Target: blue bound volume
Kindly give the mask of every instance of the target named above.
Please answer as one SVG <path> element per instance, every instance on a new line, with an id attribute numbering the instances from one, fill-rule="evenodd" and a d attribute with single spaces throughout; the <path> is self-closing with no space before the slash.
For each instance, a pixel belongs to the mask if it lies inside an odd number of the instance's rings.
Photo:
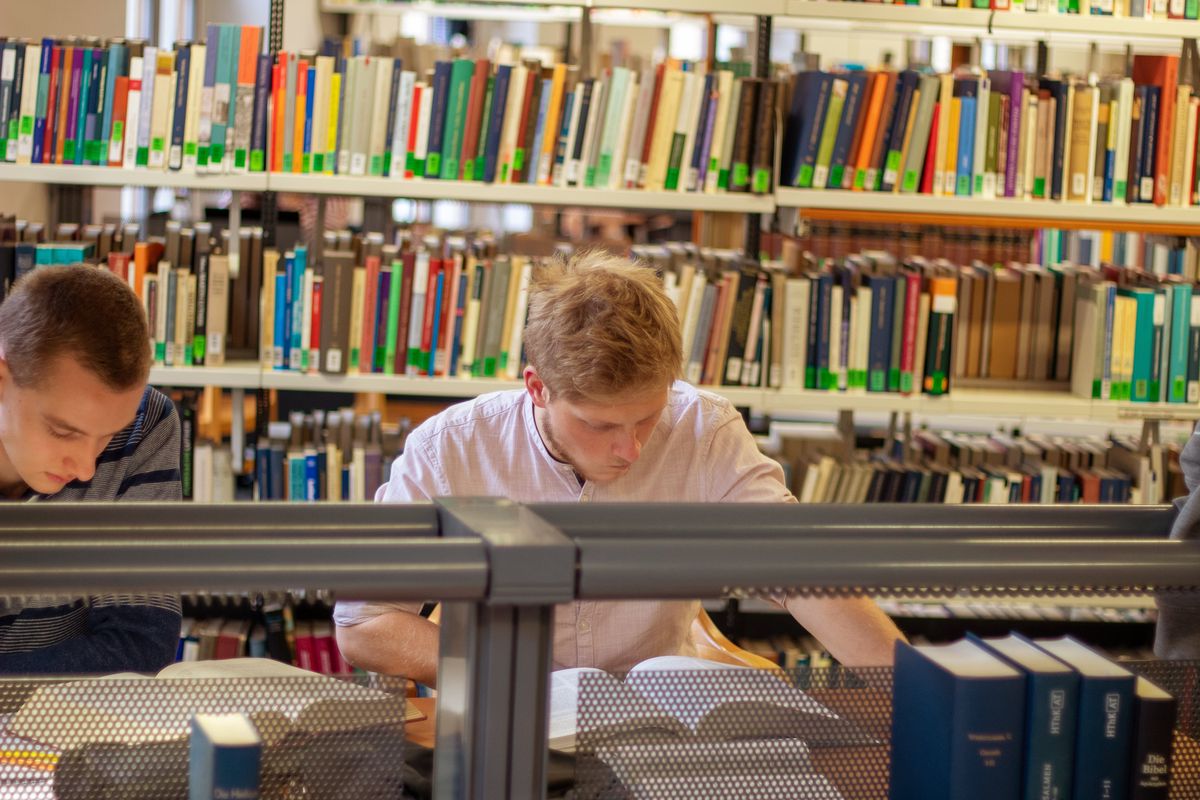
<path id="1" fill-rule="evenodd" d="M 1022 672 L 1026 679 L 1026 718 L 1021 799 L 1026 800 L 1042 800 L 1046 798 L 1065 800 L 1071 796 L 1079 689 L 1079 676 L 1068 666 L 1016 633 L 997 639 L 979 639 L 979 643 Z"/>
<path id="2" fill-rule="evenodd" d="M 189 800 L 257 800 L 259 796 L 261 738 L 246 714 L 198 714 L 193 718 L 189 752 Z"/>
<path id="3" fill-rule="evenodd" d="M 1036 640 L 1035 644 L 1069 665 L 1081 675 L 1080 700 L 1075 756 L 1075 777 L 1072 797 L 1076 800 L 1126 800 L 1128 793 L 1131 753 L 1131 740 L 1135 675 L 1070 637 L 1050 640 Z"/>
<path id="4" fill-rule="evenodd" d="M 950 645 L 913 647 L 898 641 L 896 648 L 891 761 L 890 800 L 1010 800 L 1019 796 L 1024 715 L 1025 680 L 1021 673 L 975 643 L 964 640 Z"/>

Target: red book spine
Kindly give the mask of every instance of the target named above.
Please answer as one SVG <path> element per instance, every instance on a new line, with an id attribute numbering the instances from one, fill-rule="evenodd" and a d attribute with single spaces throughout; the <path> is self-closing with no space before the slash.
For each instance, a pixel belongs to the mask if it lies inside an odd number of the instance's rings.
<path id="1" fill-rule="evenodd" d="M 655 85 L 650 107 L 640 160 L 641 164 L 645 165 L 649 162 L 651 147 L 654 135 L 654 129 L 657 122 L 657 112 L 663 81 L 665 66 L 662 62 L 656 66 L 655 75 Z M 640 175 L 635 186 L 627 184 L 626 188 L 639 188 L 644 184 Z"/>
<path id="2" fill-rule="evenodd" d="M 461 273 L 461 258 L 456 258 L 450 261 L 444 261 L 443 300 L 442 304 L 438 350 L 434 361 L 437 377 L 445 377 L 447 373 L 453 346 L 455 315 L 458 293 L 459 277 Z"/>
<path id="3" fill-rule="evenodd" d="M 940 120 L 939 112 L 940 108 L 939 104 L 935 104 L 933 108 L 929 138 L 929 144 L 927 148 L 919 190 L 923 194 L 933 194 L 933 181 L 936 156 L 936 145 Z"/>
<path id="4" fill-rule="evenodd" d="M 411 117 L 406 152 L 411 154 L 416 153 L 422 94 L 422 86 L 414 84 L 413 96 L 411 106 Z M 404 177 L 410 179 L 414 177 L 413 170 L 408 167 L 413 163 L 411 159 L 407 159 L 405 167 Z"/>
<path id="5" fill-rule="evenodd" d="M 443 270 L 443 261 L 439 259 L 431 259 L 428 280 L 427 292 L 425 298 L 421 344 L 422 364 L 423 368 L 419 373 L 423 375 L 432 375 L 434 371 L 433 359 L 434 355 L 431 351 L 434 320 L 434 310 L 436 295 L 437 277 Z"/>
<path id="6" fill-rule="evenodd" d="M 318 372 L 320 367 L 320 335 L 322 316 L 323 278 L 318 276 L 314 278 L 312 293 L 310 328 L 310 349 L 309 368 L 311 372 Z"/>
<path id="7" fill-rule="evenodd" d="M 460 161 L 459 179 L 465 179 L 466 165 L 469 163 L 473 165 L 478 147 L 483 104 L 487 81 L 490 71 L 490 60 L 480 59 L 476 61 L 471 84 Z M 480 176 L 471 176 L 476 179 Z"/>
<path id="8" fill-rule="evenodd" d="M 403 375 L 407 373 L 412 288 L 415 265 L 415 253 L 410 250 L 401 254 L 400 260 L 393 262 L 392 280 L 401 280 L 401 288 L 399 298 L 397 337 L 393 367 L 394 374 Z"/>

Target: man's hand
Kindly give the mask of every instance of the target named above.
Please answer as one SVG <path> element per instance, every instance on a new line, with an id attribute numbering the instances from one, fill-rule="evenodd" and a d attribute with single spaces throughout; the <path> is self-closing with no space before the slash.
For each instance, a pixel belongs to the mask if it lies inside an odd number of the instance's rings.
<path id="1" fill-rule="evenodd" d="M 820 641 L 833 657 L 846 666 L 890 666 L 893 662 L 895 641 L 906 639 L 886 614 L 868 597 L 840 598 L 818 598 L 792 597 L 784 599 L 783 605 L 801 625 Z"/>
<path id="2" fill-rule="evenodd" d="M 399 610 L 386 613 L 355 625 L 336 628 L 336 640 L 342 655 L 353 665 L 370 671 L 388 675 L 399 675 L 431 687 L 436 687 L 439 643 L 439 627 L 420 615 Z"/>

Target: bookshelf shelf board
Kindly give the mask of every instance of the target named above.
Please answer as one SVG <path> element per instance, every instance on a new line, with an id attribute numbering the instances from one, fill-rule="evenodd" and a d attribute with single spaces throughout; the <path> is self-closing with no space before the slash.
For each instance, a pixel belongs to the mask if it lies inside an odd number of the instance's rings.
<path id="1" fill-rule="evenodd" d="M 207 175 L 180 171 L 160 171 L 145 169 L 127 169 L 92 166 L 49 164 L 21 165 L 15 164 L 0 164 L 0 182 L 34 182 L 38 183 L 118 187 L 133 186 L 245 191 L 266 191 L 268 177 L 263 173 Z"/>
<path id="2" fill-rule="evenodd" d="M 385 393 L 397 395 L 460 398 L 469 398 L 486 393 L 520 387 L 520 382 L 494 379 L 444 378 L 429 378 L 376 374 L 358 374 L 336 375 L 304 373 L 272 370 L 262 372 L 262 383 L 265 388 L 300 391 Z"/>
<path id="3" fill-rule="evenodd" d="M 771 195 L 685 193 L 681 192 L 592 189 L 432 180 L 407 180 L 378 177 L 351 177 L 293 174 L 270 174 L 268 183 L 270 190 L 317 194 L 421 199 L 564 206 L 771 213 L 776 205 Z"/>
<path id="4" fill-rule="evenodd" d="M 1200 231 L 1200 207 L 1159 207 L 1147 204 L 1124 205 L 1075 203 L 1005 199 L 985 200 L 923 195 L 780 188 L 776 191 L 777 205 L 781 207 L 875 213 L 879 212 L 936 217 L 925 221 L 955 224 L 946 218 L 975 217 L 1021 220 L 1044 227 L 1061 221 L 1099 227 L 1126 225 L 1138 228 L 1143 227 L 1168 228 L 1182 233 Z"/>
<path id="5" fill-rule="evenodd" d="M 931 598 L 897 597 L 882 598 L 888 602 L 951 605 L 969 604 L 994 608 L 1028 607 L 1070 609 L 1099 609 L 1152 610 L 1156 608 L 1154 597 L 1147 595 L 1119 596 L 997 596 L 978 595 L 967 597 L 960 596 Z M 785 614 L 785 610 L 766 600 L 755 598 L 739 600 L 739 611 L 747 613 Z"/>
<path id="6" fill-rule="evenodd" d="M 595 8 L 621 8 L 635 10 L 677 11 L 695 14 L 730 14 L 756 16 L 778 16 L 785 13 L 786 0 L 747 0 L 743 2 L 736 2 L 732 0 L 591 0 L 590 5 Z"/>
<path id="7" fill-rule="evenodd" d="M 255 362 L 234 362 L 221 367 L 170 367 L 158 366 L 152 367 L 150 375 L 150 384 L 156 386 L 181 387 L 199 387 L 214 386 L 226 388 L 257 389 L 262 385 L 262 375 L 259 365 Z"/>
<path id="8" fill-rule="evenodd" d="M 565 23 L 579 21 L 581 14 L 578 4 L 567 3 L 537 6 L 529 5 L 507 5 L 488 3 L 469 4 L 418 2 L 406 3 L 348 3 L 324 2 L 319 6 L 322 13 L 351 14 L 363 14 L 379 16 L 401 16 L 412 13 L 423 13 L 435 17 L 453 20 L 486 20 L 546 23 Z"/>
<path id="9" fill-rule="evenodd" d="M 1194 21 L 1149 19 L 1096 15 L 1054 14 L 966 9 L 841 2 L 834 0 L 787 0 L 784 16 L 807 20 L 828 20 L 840 28 L 853 29 L 868 25 L 891 25 L 902 26 L 911 33 L 915 28 L 974 29 L 984 34 L 991 33 L 997 37 L 1030 39 L 1047 34 L 1064 34 L 1070 37 L 1107 37 L 1124 41 L 1141 38 L 1154 39 L 1180 39 L 1200 35 L 1200 23 Z"/>

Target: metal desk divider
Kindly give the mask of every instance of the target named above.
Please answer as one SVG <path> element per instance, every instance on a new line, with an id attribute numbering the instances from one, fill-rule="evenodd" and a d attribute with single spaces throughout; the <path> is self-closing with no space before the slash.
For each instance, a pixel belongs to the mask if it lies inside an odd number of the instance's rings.
<path id="1" fill-rule="evenodd" d="M 277 591 L 300 586 L 332 590 L 340 598 L 443 601 L 434 792 L 438 799 L 532 798 L 545 796 L 546 719 L 554 605 L 574 599 L 692 598 L 790 593 L 827 595 L 1072 594 L 1114 595 L 1164 591 L 1195 592 L 1200 584 L 1200 543 L 1166 540 L 1175 513 L 1170 506 L 1005 506 L 1001 515 L 992 507 L 915 505 L 518 504 L 496 498 L 454 498 L 431 505 L 141 504 L 22 505 L 0 514 L 0 584 L 9 595 L 147 591 L 170 592 Z"/>

